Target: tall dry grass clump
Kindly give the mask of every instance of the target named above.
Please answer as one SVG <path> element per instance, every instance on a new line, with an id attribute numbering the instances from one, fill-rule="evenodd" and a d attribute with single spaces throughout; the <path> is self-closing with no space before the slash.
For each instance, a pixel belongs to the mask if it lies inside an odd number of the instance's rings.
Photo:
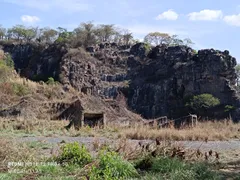
<path id="1" fill-rule="evenodd" d="M 131 139 L 152 139 L 159 138 L 162 140 L 192 140 L 190 141 L 199 140 L 222 140 L 235 139 L 240 138 L 240 124 L 235 124 L 231 121 L 229 120 L 226 120 L 222 121 L 217 121 L 199 122 L 196 127 L 190 128 L 181 129 L 167 128 L 158 129 L 147 126 L 143 126 L 143 125 L 132 127 L 119 129 L 120 133 L 120 137 L 125 137 Z"/>
<path id="2" fill-rule="evenodd" d="M 26 144 L 20 144 L 12 139 L 10 139 L 0 138 L 0 172 L 3 172 L 8 170 L 7 165 L 8 167 L 8 163 L 15 162 L 33 162 L 36 158 L 37 157 L 36 152 L 35 150 L 28 148 Z"/>

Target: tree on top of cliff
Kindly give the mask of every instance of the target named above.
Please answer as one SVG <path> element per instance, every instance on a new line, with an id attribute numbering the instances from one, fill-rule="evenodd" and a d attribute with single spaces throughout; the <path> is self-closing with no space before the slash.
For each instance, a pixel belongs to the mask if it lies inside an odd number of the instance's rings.
<path id="1" fill-rule="evenodd" d="M 169 45 L 171 41 L 171 37 L 170 35 L 166 33 L 156 32 L 152 32 L 148 34 L 147 34 L 144 39 L 145 42 L 150 44 L 157 45 L 155 46 L 160 45 L 166 44 Z"/>
<path id="2" fill-rule="evenodd" d="M 152 32 L 148 34 L 147 34 L 144 39 L 144 42 L 147 43 L 157 46 L 158 45 L 164 45 L 162 44 L 169 46 L 176 46 L 181 45 L 192 46 L 194 44 L 191 39 L 187 38 L 186 38 L 183 40 L 177 37 L 179 36 L 175 35 L 171 36 L 170 35 L 166 33 L 156 32 Z"/>
<path id="3" fill-rule="evenodd" d="M 0 25 L 0 40 L 4 39 L 4 37 L 7 31 L 6 32 L 6 28 L 2 27 L 2 25 Z"/>
<path id="4" fill-rule="evenodd" d="M 58 32 L 56 30 L 46 27 L 43 29 L 41 29 L 42 34 L 40 38 L 41 38 L 41 40 L 49 43 L 54 42 L 57 38 Z"/>
<path id="5" fill-rule="evenodd" d="M 119 45 L 128 45 L 136 43 L 133 38 L 133 34 L 129 30 L 117 27 L 112 24 L 104 24 L 96 25 L 91 21 L 82 23 L 76 28 L 72 31 L 68 31 L 66 28 L 60 27 L 54 29 L 47 27 L 42 28 L 34 27 L 27 27 L 23 25 L 16 25 L 11 28 L 6 29 L 0 26 L 0 40 L 8 41 L 9 40 L 16 42 L 26 42 L 35 41 L 41 43 L 64 43 L 68 44 L 73 47 L 77 47 L 81 46 L 86 48 L 97 44 L 106 42 L 111 43 L 115 43 Z M 162 45 L 164 44 L 168 46 L 186 45 L 189 46 L 193 44 L 190 39 L 186 39 L 182 40 L 175 35 L 171 36 L 166 33 L 156 32 L 152 32 L 145 36 L 144 40 L 147 44 L 154 45 Z"/>
<path id="6" fill-rule="evenodd" d="M 78 45 L 86 47 L 90 46 L 94 44 L 96 44 L 96 39 L 94 25 L 92 22 L 88 22 L 84 23 L 81 23 L 79 27 L 75 29 L 74 28 L 74 32 L 76 40 L 76 45 Z"/>
<path id="7" fill-rule="evenodd" d="M 237 76 L 237 86 L 239 86 L 240 85 L 239 80 L 240 82 L 240 64 L 238 64 L 235 68 L 235 69 Z"/>
<path id="8" fill-rule="evenodd" d="M 108 25 L 102 24 L 100 25 L 96 28 L 95 33 L 99 42 L 107 42 L 111 41 L 113 37 L 116 32 L 113 24 Z"/>

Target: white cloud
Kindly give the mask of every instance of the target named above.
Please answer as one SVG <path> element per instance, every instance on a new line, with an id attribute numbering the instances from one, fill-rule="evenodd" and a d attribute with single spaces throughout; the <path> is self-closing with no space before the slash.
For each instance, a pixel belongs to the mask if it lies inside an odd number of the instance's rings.
<path id="1" fill-rule="evenodd" d="M 174 11 L 171 9 L 167 11 L 166 11 L 161 14 L 159 14 L 156 18 L 156 20 L 165 20 L 163 19 L 168 20 L 177 20 L 179 15 Z"/>
<path id="2" fill-rule="evenodd" d="M 189 20 L 194 21 L 212 21 L 220 19 L 223 17 L 223 14 L 221 10 L 212 10 L 207 9 L 203 10 L 199 12 L 193 12 L 189 14 L 188 13 Z"/>
<path id="3" fill-rule="evenodd" d="M 21 18 L 22 22 L 32 24 L 37 22 L 40 21 L 40 18 L 36 16 L 25 15 L 21 16 Z"/>
<path id="4" fill-rule="evenodd" d="M 54 10 L 58 9 L 59 10 L 63 10 L 69 12 L 75 12 L 89 10 L 90 7 L 88 3 L 83 2 L 83 0 L 44 0 L 20 0 L 3 0 L 4 2 L 14 4 L 25 7 L 30 8 L 32 8 L 45 11 Z"/>
<path id="5" fill-rule="evenodd" d="M 240 26 L 240 14 L 236 15 L 233 15 L 225 16 L 223 20 L 228 24 L 234 26 Z"/>

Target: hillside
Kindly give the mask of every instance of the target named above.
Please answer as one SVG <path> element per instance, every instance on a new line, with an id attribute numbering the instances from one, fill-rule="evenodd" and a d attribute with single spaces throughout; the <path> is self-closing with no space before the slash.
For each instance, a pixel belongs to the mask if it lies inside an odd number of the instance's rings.
<path id="1" fill-rule="evenodd" d="M 125 95 L 130 109 L 148 119 L 164 116 L 171 118 L 175 118 L 186 115 L 191 112 L 185 105 L 188 98 L 195 95 L 206 93 L 211 94 L 220 100 L 220 105 L 206 111 L 206 116 L 214 118 L 225 118 L 230 115 L 223 110 L 227 105 L 234 107 L 235 111 L 231 113 L 234 120 L 238 121 L 239 105 L 239 99 L 235 84 L 237 78 L 234 67 L 236 66 L 236 59 L 230 55 L 228 51 L 223 52 L 211 49 L 201 50 L 197 52 L 186 46 L 159 46 L 155 47 L 150 50 L 144 43 L 140 43 L 130 46 L 123 45 L 121 46 L 114 43 L 104 43 L 84 48 L 74 48 L 70 47 L 66 44 L 59 43 L 49 44 L 31 43 L 13 44 L 2 42 L 1 46 L 2 51 L 10 54 L 14 61 L 16 71 L 23 77 L 35 81 L 46 81 L 51 77 L 56 81 L 60 82 L 63 86 L 71 86 L 76 90 L 87 96 L 92 96 L 98 99 L 115 99 L 120 92 Z"/>

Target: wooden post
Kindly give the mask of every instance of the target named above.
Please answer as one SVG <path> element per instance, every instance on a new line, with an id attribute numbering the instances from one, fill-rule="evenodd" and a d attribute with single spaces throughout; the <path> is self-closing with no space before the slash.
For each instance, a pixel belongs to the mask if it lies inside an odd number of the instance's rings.
<path id="1" fill-rule="evenodd" d="M 84 125 L 84 112 L 83 110 L 80 116 L 80 126 L 83 127 Z"/>

